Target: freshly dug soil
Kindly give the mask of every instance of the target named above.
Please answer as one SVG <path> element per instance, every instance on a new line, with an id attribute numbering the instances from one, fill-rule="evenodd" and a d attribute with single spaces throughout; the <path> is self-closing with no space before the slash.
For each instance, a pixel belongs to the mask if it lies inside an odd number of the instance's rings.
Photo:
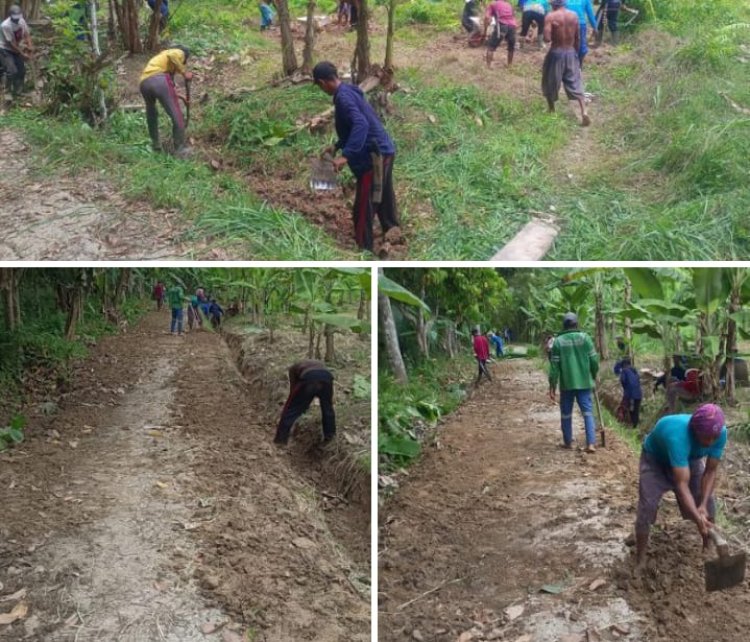
<path id="1" fill-rule="evenodd" d="M 748 638 L 750 591 L 747 581 L 732 590 L 707 594 L 704 589 L 703 561 L 715 552 L 702 553 L 700 538 L 693 524 L 681 521 L 672 495 L 665 497 L 651 541 L 649 570 L 640 578 L 632 578 L 632 552 L 624 542 L 632 530 L 637 500 L 637 456 L 609 430 L 606 447 L 593 454 L 560 449 L 559 408 L 547 399 L 547 378 L 527 360 L 507 360 L 494 366 L 494 382 L 484 384 L 463 407 L 445 421 L 430 448 L 392 499 L 386 500 L 380 511 L 380 545 L 379 628 L 381 641 L 432 640 L 441 642 L 499 640 L 538 642 L 600 640 L 695 641 L 697 629 L 705 639 L 739 642 Z M 574 427 L 579 444 L 584 443 L 581 417 L 577 410 Z M 730 442 L 727 462 L 745 447 Z M 725 494 L 726 474 L 717 495 Z M 732 546 L 748 546 L 741 539 Z"/>
<path id="2" fill-rule="evenodd" d="M 267 642 L 369 640 L 370 622 L 367 590 L 350 577 L 355 563 L 327 527 L 318 493 L 270 442 L 269 428 L 255 410 L 255 403 L 263 403 L 238 373 L 221 335 L 201 330 L 180 338 L 168 334 L 169 313 L 149 314 L 125 335 L 104 338 L 73 374 L 69 389 L 50 416 L 28 410 L 27 441 L 0 456 L 0 502 L 3 507 L 0 544 L 0 613 L 7 613 L 23 602 L 29 610 L 14 623 L 0 626 L 0 640 L 78 641 L 107 640 L 191 642 L 201 640 L 231 640 L 245 632 Z"/>

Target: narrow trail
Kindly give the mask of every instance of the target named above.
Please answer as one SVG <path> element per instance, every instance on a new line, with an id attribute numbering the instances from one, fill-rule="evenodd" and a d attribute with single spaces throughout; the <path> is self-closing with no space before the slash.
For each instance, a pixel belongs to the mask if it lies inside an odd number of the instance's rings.
<path id="1" fill-rule="evenodd" d="M 523 642 L 583 642 L 591 640 L 694 641 L 696 625 L 704 638 L 732 642 L 747 639 L 749 583 L 725 592 L 705 594 L 703 584 L 703 552 L 693 524 L 680 521 L 673 498 L 666 497 L 652 538 L 650 568 L 641 580 L 631 577 L 631 554 L 624 540 L 632 529 L 637 499 L 637 457 L 611 431 L 606 446 L 592 455 L 560 449 L 559 411 L 548 399 L 546 377 L 528 360 L 509 360 L 494 366 L 494 382 L 485 385 L 441 426 L 434 443 L 393 499 L 381 506 L 379 625 L 381 641 L 422 640 L 460 642 L 495 640 Z M 583 443 L 582 422 L 576 410 L 575 437 Z"/>
<path id="2" fill-rule="evenodd" d="M 369 640 L 369 612 L 366 591 L 357 589 L 348 575 L 354 565 L 344 548 L 327 530 L 314 489 L 296 474 L 285 453 L 278 453 L 270 444 L 271 429 L 253 409 L 257 402 L 234 366 L 229 350 L 219 334 L 198 331 L 181 338 L 168 335 L 169 314 L 153 312 L 127 334 L 103 339 L 71 377 L 71 387 L 50 416 L 30 411 L 27 441 L 0 456 L 0 502 L 4 508 L 0 532 L 0 612 L 8 612 L 21 600 L 29 607 L 26 618 L 0 628 L 0 640 L 171 642 L 229 640 L 249 630 L 255 640 L 268 642 Z M 3 600 L 21 590 L 26 596 Z"/>
<path id="3" fill-rule="evenodd" d="M 104 176 L 91 172 L 70 178 L 61 172 L 39 174 L 27 145 L 20 134 L 8 128 L 0 128 L 0 145 L 5 151 L 0 160 L 0 225 L 7 231 L 0 241 L 0 260 L 36 260 L 159 259 L 192 257 L 203 258 L 217 258 L 199 244 L 186 246 L 178 239 L 187 226 L 178 211 L 154 208 L 149 203 L 128 201 L 109 184 Z"/>

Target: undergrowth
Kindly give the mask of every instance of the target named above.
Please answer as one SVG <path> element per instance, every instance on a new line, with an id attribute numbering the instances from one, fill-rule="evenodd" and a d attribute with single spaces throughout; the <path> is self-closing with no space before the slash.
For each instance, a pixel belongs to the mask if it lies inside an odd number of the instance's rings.
<path id="1" fill-rule="evenodd" d="M 378 407 L 379 411 L 378 449 L 381 462 L 380 470 L 388 470 L 405 466 L 418 457 L 421 451 L 421 442 L 426 430 L 442 417 L 456 409 L 464 400 L 476 365 L 474 359 L 467 355 L 460 355 L 452 359 L 445 357 L 429 359 L 409 369 L 409 382 L 403 386 L 397 383 L 388 371 L 381 370 L 379 377 Z"/>

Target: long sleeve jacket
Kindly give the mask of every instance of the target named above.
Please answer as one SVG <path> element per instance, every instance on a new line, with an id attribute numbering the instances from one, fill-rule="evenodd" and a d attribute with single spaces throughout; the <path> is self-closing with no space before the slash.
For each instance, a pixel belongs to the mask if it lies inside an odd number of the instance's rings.
<path id="1" fill-rule="evenodd" d="M 383 126 L 372 107 L 367 101 L 361 89 L 357 86 L 341 83 L 333 96 L 335 111 L 335 126 L 338 137 L 336 146 L 347 159 L 350 168 L 356 177 L 360 177 L 372 168 L 371 152 L 377 152 L 383 155 L 395 155 L 395 145 Z"/>

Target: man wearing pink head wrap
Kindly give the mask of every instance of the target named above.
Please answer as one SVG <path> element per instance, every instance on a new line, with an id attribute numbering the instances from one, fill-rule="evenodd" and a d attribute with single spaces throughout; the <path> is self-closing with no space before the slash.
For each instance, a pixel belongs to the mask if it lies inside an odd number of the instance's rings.
<path id="1" fill-rule="evenodd" d="M 713 496 L 718 467 L 727 441 L 727 431 L 722 410 L 716 404 L 703 404 L 691 415 L 686 414 L 668 415 L 659 420 L 644 440 L 640 463 L 639 498 L 635 528 L 636 550 L 636 569 L 645 566 L 650 527 L 655 522 L 661 497 L 670 490 L 674 492 L 683 518 L 694 521 L 706 547 L 708 539 L 708 532 L 713 526 L 715 507 Z"/>

